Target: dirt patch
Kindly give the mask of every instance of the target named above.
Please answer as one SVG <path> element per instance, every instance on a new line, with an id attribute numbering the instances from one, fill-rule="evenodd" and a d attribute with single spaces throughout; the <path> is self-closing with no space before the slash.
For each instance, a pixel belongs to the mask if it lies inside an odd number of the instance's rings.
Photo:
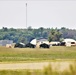
<path id="1" fill-rule="evenodd" d="M 4 63 L 0 64 L 0 70 L 6 70 L 10 69 L 10 70 L 23 69 L 43 69 L 43 68 L 48 66 L 50 64 L 53 70 L 56 70 L 61 71 L 69 69 L 69 66 L 74 63 L 70 62 L 41 62 L 37 63 L 36 61 L 36 63 L 34 62 L 32 63 L 6 63 L 2 64 Z"/>

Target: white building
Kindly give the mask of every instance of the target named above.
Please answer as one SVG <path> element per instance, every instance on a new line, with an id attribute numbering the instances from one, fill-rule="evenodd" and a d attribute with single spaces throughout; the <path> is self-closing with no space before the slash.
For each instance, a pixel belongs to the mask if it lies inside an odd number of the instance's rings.
<path id="1" fill-rule="evenodd" d="M 51 41 L 50 44 L 50 46 L 56 46 L 60 45 L 60 42 L 58 41 Z"/>
<path id="2" fill-rule="evenodd" d="M 41 44 L 44 43 L 49 44 L 49 41 L 46 39 L 40 39 L 36 41 Z"/>
<path id="3" fill-rule="evenodd" d="M 0 40 L 0 46 L 6 46 L 6 44 L 13 44 L 13 41 L 11 40 Z"/>
<path id="4" fill-rule="evenodd" d="M 39 45 L 44 43 L 49 45 L 49 41 L 46 39 L 40 38 L 42 39 L 38 39 L 37 42 L 37 47 L 39 47 Z"/>
<path id="5" fill-rule="evenodd" d="M 65 42 L 65 46 L 75 46 L 76 45 L 76 41 L 74 39 L 66 38 L 68 39 L 64 39 L 63 42 Z"/>

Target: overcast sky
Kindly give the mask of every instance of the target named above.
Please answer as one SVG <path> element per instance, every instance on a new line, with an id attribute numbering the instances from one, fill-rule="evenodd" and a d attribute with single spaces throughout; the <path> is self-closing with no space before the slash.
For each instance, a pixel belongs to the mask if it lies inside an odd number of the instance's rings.
<path id="1" fill-rule="evenodd" d="M 9 0 L 0 0 L 0 28 L 5 27 L 12 28 L 10 27 L 17 28 L 26 28 L 26 2 L 27 4 L 27 27 L 31 26 L 33 28 L 37 28 L 41 27 L 48 28 L 54 27 L 53 28 L 57 27 L 58 28 L 64 27 L 72 29 L 76 29 L 76 1 L 68 0 L 67 1 L 65 0 L 66 1 L 61 0 L 63 1 L 57 0 L 58 1 L 54 0 L 55 1 L 51 0 L 52 1 L 48 0 L 31 0 L 33 1 L 29 0 L 25 0 L 27 1 L 23 0 L 22 1 L 20 0 L 13 0 L 15 1 Z"/>

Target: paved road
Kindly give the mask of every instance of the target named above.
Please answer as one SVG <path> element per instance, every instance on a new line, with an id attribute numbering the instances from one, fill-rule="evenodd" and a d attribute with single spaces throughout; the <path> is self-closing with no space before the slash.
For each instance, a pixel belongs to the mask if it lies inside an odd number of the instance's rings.
<path id="1" fill-rule="evenodd" d="M 52 67 L 52 69 L 61 71 L 69 69 L 70 64 L 73 64 L 70 62 L 41 62 L 37 63 L 33 62 L 35 63 L 11 63 L 7 64 L 9 63 L 3 63 L 5 64 L 1 63 L 0 66 L 0 70 L 6 70 L 11 69 L 9 70 L 22 69 L 42 69 L 50 64 Z"/>

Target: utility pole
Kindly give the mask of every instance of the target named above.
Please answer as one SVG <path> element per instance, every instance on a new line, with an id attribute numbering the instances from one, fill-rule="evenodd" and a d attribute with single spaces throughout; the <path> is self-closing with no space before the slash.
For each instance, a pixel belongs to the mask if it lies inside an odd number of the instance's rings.
<path id="1" fill-rule="evenodd" d="M 27 28 L 27 2 L 26 4 L 26 30 Z"/>
<path id="2" fill-rule="evenodd" d="M 27 2 L 26 5 L 26 34 L 28 34 L 27 22 Z M 26 41 L 28 44 L 28 37 L 26 35 Z"/>

